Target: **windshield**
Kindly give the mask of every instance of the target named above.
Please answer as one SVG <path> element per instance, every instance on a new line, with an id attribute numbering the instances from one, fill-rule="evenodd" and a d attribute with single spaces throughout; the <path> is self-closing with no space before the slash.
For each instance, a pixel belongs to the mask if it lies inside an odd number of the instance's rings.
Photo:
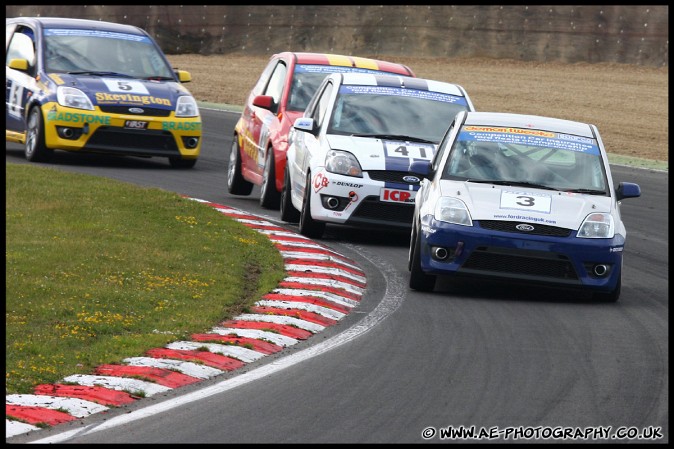
<path id="1" fill-rule="evenodd" d="M 396 136 L 436 143 L 440 141 L 452 120 L 457 113 L 468 109 L 465 97 L 417 89 L 381 86 L 362 86 L 346 85 L 340 87 L 329 125 L 328 133 L 349 135 L 355 134 L 360 135 L 385 136 L 390 139 Z"/>
<path id="2" fill-rule="evenodd" d="M 95 30 L 59 29 L 44 29 L 45 44 L 44 48 L 45 68 L 46 72 L 61 72 L 72 73 L 81 72 L 111 76 L 117 75 L 137 78 L 176 79 L 172 69 L 165 61 L 157 47 L 148 37 L 144 36 Z"/>
<path id="3" fill-rule="evenodd" d="M 493 182 L 497 184 L 516 185 L 530 185 L 566 191 L 579 191 L 601 195 L 608 195 L 606 178 L 598 145 L 595 139 L 558 133 L 526 129 L 466 125 L 462 128 L 453 144 L 442 178 L 456 180 L 468 180 L 476 182 Z"/>

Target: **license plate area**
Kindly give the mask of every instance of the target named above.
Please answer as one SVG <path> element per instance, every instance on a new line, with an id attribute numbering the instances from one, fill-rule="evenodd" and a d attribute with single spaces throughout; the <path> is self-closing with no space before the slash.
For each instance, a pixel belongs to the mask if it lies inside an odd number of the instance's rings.
<path id="1" fill-rule="evenodd" d="M 130 129 L 147 129 L 148 125 L 148 121 L 130 120 L 126 120 L 124 126 L 125 128 Z"/>
<path id="2" fill-rule="evenodd" d="M 380 201 L 386 202 L 405 203 L 413 203 L 417 192 L 413 191 L 403 190 L 387 188 L 382 188 L 380 191 Z"/>

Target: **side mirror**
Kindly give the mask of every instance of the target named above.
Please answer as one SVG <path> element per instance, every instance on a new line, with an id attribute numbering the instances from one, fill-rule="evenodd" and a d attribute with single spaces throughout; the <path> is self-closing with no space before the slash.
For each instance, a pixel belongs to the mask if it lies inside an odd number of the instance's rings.
<path id="1" fill-rule="evenodd" d="M 432 178 L 432 173 L 431 162 L 426 160 L 418 160 L 410 163 L 408 171 L 412 174 L 418 175 L 424 178 Z"/>
<path id="2" fill-rule="evenodd" d="M 311 133 L 312 135 L 316 135 L 315 123 L 313 118 L 301 117 L 296 119 L 293 125 L 293 128 L 302 131 Z"/>
<path id="3" fill-rule="evenodd" d="M 28 71 L 29 64 L 27 59 L 11 59 L 9 62 L 8 66 L 12 69 L 18 70 L 21 71 Z"/>
<path id="4" fill-rule="evenodd" d="M 626 182 L 621 182 L 616 190 L 617 200 L 621 200 L 627 198 L 631 198 L 640 197 L 641 194 L 640 187 L 638 184 Z"/>
<path id="5" fill-rule="evenodd" d="M 178 77 L 180 82 L 182 83 L 186 83 L 191 81 L 192 80 L 190 72 L 182 70 L 175 70 L 175 72 Z"/>
<path id="6" fill-rule="evenodd" d="M 254 106 L 269 110 L 271 111 L 273 109 L 274 103 L 273 97 L 266 95 L 259 95 L 255 97 L 254 96 L 253 103 Z"/>

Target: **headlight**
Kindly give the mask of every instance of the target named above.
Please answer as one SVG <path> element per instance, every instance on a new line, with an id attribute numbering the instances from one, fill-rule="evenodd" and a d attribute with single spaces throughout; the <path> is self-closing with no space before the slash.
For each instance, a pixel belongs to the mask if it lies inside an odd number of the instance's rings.
<path id="1" fill-rule="evenodd" d="M 326 154 L 325 166 L 327 171 L 330 172 L 343 175 L 357 177 L 362 177 L 362 170 L 358 161 L 355 156 L 348 152 L 337 150 L 331 150 Z"/>
<path id="2" fill-rule="evenodd" d="M 472 220 L 466 206 L 461 200 L 451 197 L 441 197 L 438 201 L 435 208 L 434 215 L 435 220 L 441 221 L 449 223 L 467 226 L 472 226 Z"/>
<path id="3" fill-rule="evenodd" d="M 199 116 L 199 112 L 197 104 L 193 97 L 189 96 L 182 96 L 178 98 L 176 109 L 176 117 L 195 117 Z"/>
<path id="4" fill-rule="evenodd" d="M 90 110 L 94 110 L 93 105 L 87 96 L 80 90 L 76 88 L 61 86 L 57 87 L 57 100 L 59 105 L 72 108 Z"/>
<path id="5" fill-rule="evenodd" d="M 613 238 L 615 231 L 613 217 L 607 213 L 591 213 L 584 220 L 577 234 L 577 237 L 582 238 Z"/>

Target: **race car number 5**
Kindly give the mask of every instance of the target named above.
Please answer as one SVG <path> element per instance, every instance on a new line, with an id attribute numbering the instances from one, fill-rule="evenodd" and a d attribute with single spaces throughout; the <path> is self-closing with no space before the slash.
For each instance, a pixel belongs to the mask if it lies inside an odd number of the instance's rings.
<path id="1" fill-rule="evenodd" d="M 106 85 L 109 91 L 114 92 L 128 93 L 149 95 L 149 91 L 147 89 L 140 81 L 112 79 L 108 78 L 101 79 Z"/>
<path id="2" fill-rule="evenodd" d="M 550 213 L 551 201 L 551 197 L 547 195 L 537 195 L 529 193 L 503 191 L 501 195 L 501 202 L 500 207 L 504 209 L 515 209 L 533 211 L 546 213 Z"/>

